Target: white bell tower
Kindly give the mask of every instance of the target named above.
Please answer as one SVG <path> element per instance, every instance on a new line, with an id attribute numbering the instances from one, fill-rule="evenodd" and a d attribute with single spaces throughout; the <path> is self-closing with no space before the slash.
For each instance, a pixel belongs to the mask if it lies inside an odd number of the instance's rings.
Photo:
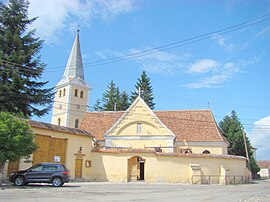
<path id="1" fill-rule="evenodd" d="M 53 108 L 52 119 L 51 123 L 57 125 L 75 128 L 78 128 L 87 109 L 88 103 L 88 98 L 91 88 L 84 80 L 84 74 L 80 47 L 79 34 L 79 30 L 77 30 L 76 38 L 75 38 L 65 70 L 62 78 L 55 87 L 56 92 L 55 95 Z"/>

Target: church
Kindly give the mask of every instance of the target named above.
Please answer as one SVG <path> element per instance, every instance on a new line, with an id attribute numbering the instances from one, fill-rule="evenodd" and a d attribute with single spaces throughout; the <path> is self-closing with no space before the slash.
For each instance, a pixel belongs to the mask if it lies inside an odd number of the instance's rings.
<path id="1" fill-rule="evenodd" d="M 216 124 L 214 117 L 211 110 L 165 110 L 157 111 L 151 110 L 139 95 L 126 111 L 112 111 L 90 112 L 87 109 L 91 88 L 85 80 L 78 30 L 62 77 L 55 87 L 56 91 L 54 101 L 51 124 L 29 120 L 28 122 L 36 136 L 35 141 L 39 147 L 32 155 L 32 163 L 27 163 L 22 159 L 16 162 L 8 162 L 5 167 L 6 176 L 14 170 L 23 169 L 40 162 L 60 162 L 64 164 L 70 169 L 73 180 L 124 182 L 137 181 L 152 182 L 186 183 L 197 184 L 216 184 L 249 183 L 252 175 L 246 166 L 246 157 L 228 155 L 227 149 L 229 144 Z"/>

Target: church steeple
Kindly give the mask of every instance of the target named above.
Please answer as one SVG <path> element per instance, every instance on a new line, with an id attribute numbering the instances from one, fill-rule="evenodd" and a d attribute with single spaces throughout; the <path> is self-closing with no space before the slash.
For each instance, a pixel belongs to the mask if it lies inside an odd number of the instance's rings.
<path id="1" fill-rule="evenodd" d="M 57 86 L 62 85 L 75 79 L 75 83 L 77 79 L 77 83 L 78 82 L 83 85 L 87 85 L 84 80 L 84 74 L 83 67 L 81 50 L 80 45 L 79 34 L 79 30 L 78 28 L 77 32 L 71 51 L 67 62 L 63 76 L 59 83 L 58 82 Z"/>
<path id="2" fill-rule="evenodd" d="M 77 34 L 74 42 L 73 45 L 68 61 L 65 69 L 64 76 L 70 78 L 78 77 L 84 80 L 84 76 L 83 69 L 81 53 L 80 47 L 79 34 L 79 30 L 77 30 Z"/>
<path id="3" fill-rule="evenodd" d="M 70 54 L 65 68 L 64 73 L 61 79 L 55 87 L 56 91 L 55 95 L 53 111 L 52 118 L 52 124 L 60 125 L 62 126 L 73 127 L 77 128 L 79 125 L 87 108 L 88 104 L 88 94 L 91 89 L 89 85 L 85 82 L 84 77 L 81 49 L 80 50 L 79 29 L 77 32 Z"/>

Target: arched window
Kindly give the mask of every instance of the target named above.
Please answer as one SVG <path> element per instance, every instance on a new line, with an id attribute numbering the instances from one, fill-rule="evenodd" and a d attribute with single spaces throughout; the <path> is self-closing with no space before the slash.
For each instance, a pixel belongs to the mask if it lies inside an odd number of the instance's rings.
<path id="1" fill-rule="evenodd" d="M 83 91 L 81 91 L 80 94 L 80 98 L 83 98 Z"/>
<path id="2" fill-rule="evenodd" d="M 79 120 L 77 118 L 75 121 L 75 128 L 78 128 L 79 124 Z"/>
<path id="3" fill-rule="evenodd" d="M 58 118 L 58 126 L 62 125 L 61 124 L 61 118 Z"/>
<path id="4" fill-rule="evenodd" d="M 60 89 L 59 91 L 59 97 L 63 96 L 62 95 L 62 91 Z"/>
<path id="5" fill-rule="evenodd" d="M 205 150 L 201 153 L 206 154 L 210 154 L 210 151 L 209 150 Z"/>
<path id="6" fill-rule="evenodd" d="M 66 93 L 66 89 L 64 87 L 63 91 L 63 95 L 64 97 Z"/>
<path id="7" fill-rule="evenodd" d="M 78 91 L 79 90 L 75 89 L 75 97 L 78 97 Z"/>

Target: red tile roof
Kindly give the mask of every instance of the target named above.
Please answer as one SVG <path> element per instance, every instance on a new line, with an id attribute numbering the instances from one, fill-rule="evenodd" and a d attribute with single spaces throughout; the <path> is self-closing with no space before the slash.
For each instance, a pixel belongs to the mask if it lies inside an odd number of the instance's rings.
<path id="1" fill-rule="evenodd" d="M 257 163 L 260 168 L 270 168 L 270 161 L 268 160 L 258 160 Z"/>
<path id="2" fill-rule="evenodd" d="M 210 110 L 180 110 L 176 111 L 153 111 L 157 116 L 176 136 L 176 141 L 216 141 L 226 141 L 219 131 L 212 113 Z M 111 128 L 115 123 L 125 112 L 121 111 L 115 112 L 86 112 L 80 126 L 80 129 L 88 131 L 92 133 L 99 140 L 104 140 L 103 134 Z"/>
<path id="3" fill-rule="evenodd" d="M 78 135 L 80 135 L 89 136 L 93 138 L 94 137 L 91 132 L 75 128 L 72 128 L 61 126 L 56 125 L 42 122 L 31 120 L 27 120 L 27 121 L 30 125 L 30 126 L 38 128 L 46 129 L 56 131 L 75 134 Z"/>

